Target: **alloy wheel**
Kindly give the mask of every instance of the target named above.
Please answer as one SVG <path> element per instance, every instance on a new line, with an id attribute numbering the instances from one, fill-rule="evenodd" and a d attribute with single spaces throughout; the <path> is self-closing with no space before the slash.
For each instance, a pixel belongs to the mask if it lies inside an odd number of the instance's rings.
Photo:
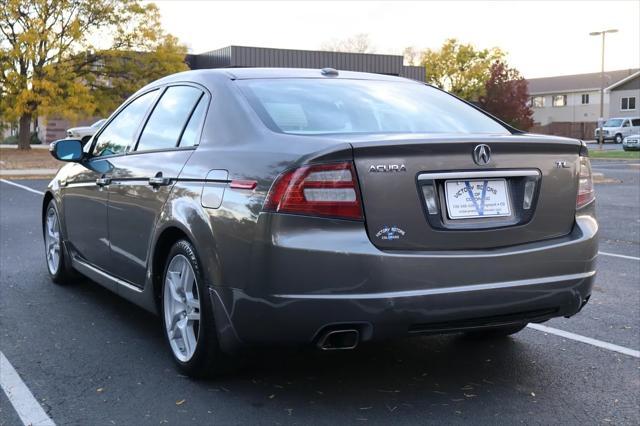
<path id="1" fill-rule="evenodd" d="M 184 255 L 178 254 L 172 258 L 166 271 L 163 294 L 165 327 L 171 348 L 176 358 L 182 362 L 186 362 L 191 359 L 197 347 L 200 324 L 200 299 L 195 275 L 192 265 Z"/>
<path id="2" fill-rule="evenodd" d="M 59 222 L 57 213 L 54 207 L 50 207 L 47 212 L 45 227 L 45 245 L 47 264 L 50 273 L 54 275 L 58 272 L 60 265 L 60 241 Z"/>

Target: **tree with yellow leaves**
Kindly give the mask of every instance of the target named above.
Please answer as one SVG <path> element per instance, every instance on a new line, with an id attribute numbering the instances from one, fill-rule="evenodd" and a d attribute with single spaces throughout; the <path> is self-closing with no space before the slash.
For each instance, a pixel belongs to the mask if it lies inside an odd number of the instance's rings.
<path id="1" fill-rule="evenodd" d="M 421 65 L 425 66 L 427 82 L 469 101 L 478 101 L 485 93 L 485 84 L 490 77 L 492 64 L 504 58 L 505 54 L 499 48 L 483 49 L 476 49 L 472 44 L 463 44 L 455 39 L 447 39 L 439 50 L 428 49 L 422 53 Z"/>
<path id="2" fill-rule="evenodd" d="M 0 122 L 19 120 L 19 149 L 29 149 L 30 127 L 34 118 L 41 115 L 59 115 L 70 119 L 97 114 L 107 114 L 139 87 L 162 76 L 187 69 L 185 62 L 186 48 L 174 37 L 161 30 L 158 8 L 152 3 L 144 4 L 137 0 L 0 0 Z"/>

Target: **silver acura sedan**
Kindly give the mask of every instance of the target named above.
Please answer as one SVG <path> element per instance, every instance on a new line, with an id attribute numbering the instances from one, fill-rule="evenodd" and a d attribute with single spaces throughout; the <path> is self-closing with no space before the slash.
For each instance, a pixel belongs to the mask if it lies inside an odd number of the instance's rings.
<path id="1" fill-rule="evenodd" d="M 165 338 L 178 367 L 190 376 L 212 375 L 227 369 L 240 349 L 261 344 L 312 344 L 324 350 L 351 349 L 366 341 L 411 335 L 464 332 L 487 337 L 505 336 L 520 331 L 527 323 L 576 314 L 589 300 L 595 274 L 598 226 L 594 212 L 594 193 L 587 147 L 579 140 L 523 133 L 444 91 L 424 84 L 396 77 L 322 69 L 227 69 L 192 71 L 169 76 L 140 89 L 117 110 L 84 148 L 79 140 L 60 140 L 51 145 L 52 156 L 68 162 L 51 182 L 43 200 L 42 218 L 48 270 L 54 283 L 65 284 L 81 273 L 134 303 L 161 315 Z"/>

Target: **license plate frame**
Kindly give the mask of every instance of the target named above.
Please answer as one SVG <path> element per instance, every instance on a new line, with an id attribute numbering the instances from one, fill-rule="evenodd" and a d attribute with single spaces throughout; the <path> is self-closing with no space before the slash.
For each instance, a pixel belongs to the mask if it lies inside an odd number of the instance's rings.
<path id="1" fill-rule="evenodd" d="M 512 216 L 512 211 L 508 181 L 504 178 L 476 179 L 463 179 L 447 180 L 444 182 L 445 202 L 449 219 L 453 220 L 472 219 L 480 219 L 506 217 Z M 457 200 L 454 198 L 464 197 L 464 195 L 469 193 L 469 189 L 471 189 L 474 201 L 467 197 L 463 200 Z M 484 201 L 482 199 L 483 191 L 485 196 Z"/>

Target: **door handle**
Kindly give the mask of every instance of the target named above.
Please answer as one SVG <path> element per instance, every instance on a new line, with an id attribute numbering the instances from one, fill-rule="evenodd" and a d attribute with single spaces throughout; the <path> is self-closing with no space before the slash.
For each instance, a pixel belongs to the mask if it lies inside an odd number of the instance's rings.
<path id="1" fill-rule="evenodd" d="M 110 184 L 111 182 L 111 178 L 102 176 L 104 177 L 98 178 L 96 180 L 96 185 L 100 187 L 102 187 Z"/>
<path id="2" fill-rule="evenodd" d="M 155 177 L 153 177 L 149 178 L 148 183 L 150 185 L 154 187 L 165 186 L 169 185 L 171 182 L 171 178 L 165 177 L 163 177 L 161 172 L 158 172 Z"/>

